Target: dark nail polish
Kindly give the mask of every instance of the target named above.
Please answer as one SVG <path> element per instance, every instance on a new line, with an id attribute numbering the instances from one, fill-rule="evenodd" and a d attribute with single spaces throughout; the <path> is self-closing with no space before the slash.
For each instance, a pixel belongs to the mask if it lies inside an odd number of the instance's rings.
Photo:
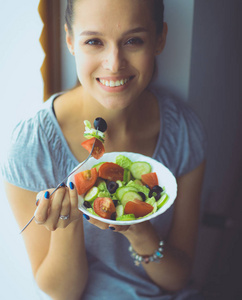
<path id="1" fill-rule="evenodd" d="M 110 227 L 108 228 L 114 231 L 116 229 L 114 227 Z"/>
<path id="2" fill-rule="evenodd" d="M 50 193 L 49 195 L 49 191 L 46 191 L 44 197 L 47 199 L 49 199 Z"/>
<path id="3" fill-rule="evenodd" d="M 74 185 L 73 182 L 71 182 L 69 183 L 70 189 L 74 190 L 72 189 L 74 189 Z"/>
<path id="4" fill-rule="evenodd" d="M 67 186 L 66 185 L 64 182 L 59 186 L 63 187 Z"/>
<path id="5" fill-rule="evenodd" d="M 84 214 L 83 213 L 83 217 L 87 219 L 85 220 L 89 220 L 90 218 L 88 215 Z"/>
<path id="6" fill-rule="evenodd" d="M 37 207 L 39 203 L 39 199 L 37 199 L 35 204 L 36 204 Z"/>

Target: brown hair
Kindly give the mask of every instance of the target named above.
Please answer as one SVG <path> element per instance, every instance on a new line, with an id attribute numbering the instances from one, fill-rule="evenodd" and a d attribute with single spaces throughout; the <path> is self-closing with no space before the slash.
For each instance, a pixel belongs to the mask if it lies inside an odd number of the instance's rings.
<path id="1" fill-rule="evenodd" d="M 156 24 L 157 34 L 162 33 L 163 27 L 164 11 L 164 7 L 163 0 L 148 0 L 149 3 L 153 2 L 153 14 L 154 20 Z M 74 16 L 74 5 L 77 0 L 67 0 L 67 5 L 65 15 L 65 20 L 70 34 L 72 34 L 72 27 Z"/>

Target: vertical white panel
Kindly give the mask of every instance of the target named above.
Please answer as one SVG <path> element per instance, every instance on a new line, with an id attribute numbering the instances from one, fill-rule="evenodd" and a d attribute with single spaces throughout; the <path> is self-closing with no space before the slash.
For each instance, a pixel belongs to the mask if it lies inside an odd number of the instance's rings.
<path id="1" fill-rule="evenodd" d="M 1 140 L 0 155 L 0 160 L 4 158 L 8 138 L 13 127 L 17 121 L 25 117 L 35 109 L 42 102 L 43 96 L 43 84 L 40 69 L 44 58 L 44 54 L 39 43 L 39 37 L 41 33 L 43 25 L 38 13 L 38 8 L 39 0 L 18 0 L 6 1 L 0 0 L 1 14 L 0 22 L 1 34 L 0 61 L 0 80 L 1 92 L 0 101 L 1 105 L 0 114 L 0 136 Z M 0 181 L 1 209 L 0 240 L 0 281 L 1 299 L 12 299 L 24 300 L 29 299 L 33 300 L 38 299 L 34 287 L 30 264 L 27 255 L 22 238 L 19 234 L 19 230 L 4 193 L 2 181 Z"/>
<path id="2" fill-rule="evenodd" d="M 187 101 L 188 99 L 189 84 L 190 78 L 191 53 L 192 39 L 193 20 L 194 8 L 194 0 L 164 0 L 165 10 L 165 21 L 168 25 L 168 31 L 166 47 L 158 58 L 158 67 L 159 71 L 158 76 L 154 84 L 159 86 L 163 86 L 181 99 Z"/>

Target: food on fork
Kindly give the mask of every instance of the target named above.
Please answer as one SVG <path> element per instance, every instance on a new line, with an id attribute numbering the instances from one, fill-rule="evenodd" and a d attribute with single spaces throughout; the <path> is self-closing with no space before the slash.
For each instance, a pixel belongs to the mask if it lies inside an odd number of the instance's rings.
<path id="1" fill-rule="evenodd" d="M 105 149 L 103 143 L 104 143 L 105 135 L 104 133 L 107 129 L 107 125 L 105 120 L 99 117 L 94 120 L 94 128 L 92 128 L 91 123 L 87 120 L 84 121 L 85 127 L 84 136 L 87 140 L 82 143 L 82 146 L 90 153 L 92 152 L 92 156 L 97 159 L 98 159 L 103 156 L 104 152 L 105 154 Z M 94 144 L 94 148 L 93 148 L 93 144 Z M 92 151 L 92 147 L 93 149 L 93 151 Z"/>

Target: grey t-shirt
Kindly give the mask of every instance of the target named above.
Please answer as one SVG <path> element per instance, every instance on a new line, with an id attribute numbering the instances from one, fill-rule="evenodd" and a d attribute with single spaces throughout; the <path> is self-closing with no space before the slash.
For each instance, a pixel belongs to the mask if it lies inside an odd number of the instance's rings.
<path id="1" fill-rule="evenodd" d="M 32 117 L 19 123 L 13 131 L 8 157 L 3 163 L 1 167 L 3 178 L 9 182 L 21 188 L 37 192 L 45 189 L 54 187 L 79 163 L 71 152 L 55 117 L 53 110 L 53 102 L 59 94 L 55 94 L 43 104 L 41 109 Z M 175 296 L 163 295 L 163 291 L 151 281 L 142 267 L 136 267 L 128 251 L 129 243 L 123 235 L 107 230 L 101 230 L 84 220 L 85 241 L 89 266 L 89 278 L 83 300 L 126 299 L 152 299 L 156 300 L 185 299 L 190 292 L 184 291 Z M 168 167 L 176 178 L 193 170 L 205 159 L 206 139 L 202 125 L 198 118 L 190 108 L 182 102 L 165 95 L 158 91 L 152 91 L 158 99 L 161 118 L 161 128 L 159 137 L 153 157 Z M 166 238 L 171 222 L 173 209 L 173 205 L 169 210 L 151 221 L 161 238 Z"/>

